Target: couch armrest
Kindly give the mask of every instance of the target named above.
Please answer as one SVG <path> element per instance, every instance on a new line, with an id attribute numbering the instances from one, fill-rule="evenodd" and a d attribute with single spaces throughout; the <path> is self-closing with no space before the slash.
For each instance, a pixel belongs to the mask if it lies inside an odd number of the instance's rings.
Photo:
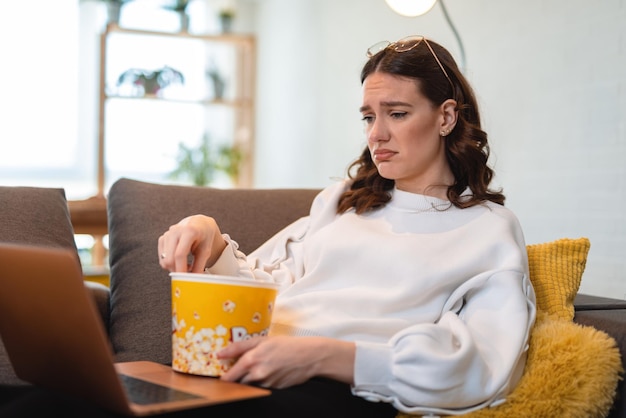
<path id="1" fill-rule="evenodd" d="M 105 328 L 108 334 L 110 311 L 110 289 L 104 285 L 99 283 L 86 281 L 85 284 L 86 289 L 93 299 L 99 312 Z"/>
<path id="2" fill-rule="evenodd" d="M 579 293 L 576 296 L 574 302 L 575 309 L 577 312 L 591 310 L 601 310 L 622 309 L 626 309 L 626 300 L 625 300 L 589 295 Z"/>
<path id="3" fill-rule="evenodd" d="M 9 243 L 71 249 L 75 252 L 77 264 L 79 259 L 76 247 L 64 190 L 55 188 L 20 187 L 0 186 L 0 241 Z M 0 385 L 24 385 L 25 383 L 15 375 L 0 337 Z"/>

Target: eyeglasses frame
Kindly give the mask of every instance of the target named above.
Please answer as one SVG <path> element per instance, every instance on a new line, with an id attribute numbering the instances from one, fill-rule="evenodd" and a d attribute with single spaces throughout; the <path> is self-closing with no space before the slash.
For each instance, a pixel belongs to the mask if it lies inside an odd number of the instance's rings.
<path id="1" fill-rule="evenodd" d="M 415 48 L 423 42 L 425 43 L 434 58 L 450 84 L 453 92 L 454 92 L 454 84 L 434 51 L 425 37 L 421 35 L 413 35 L 401 39 L 395 42 L 385 41 L 381 41 L 368 48 L 366 53 L 368 58 L 372 58 L 372 57 L 386 49 L 391 48 L 396 52 L 406 52 Z M 409 45 L 413 40 L 415 42 Z"/>

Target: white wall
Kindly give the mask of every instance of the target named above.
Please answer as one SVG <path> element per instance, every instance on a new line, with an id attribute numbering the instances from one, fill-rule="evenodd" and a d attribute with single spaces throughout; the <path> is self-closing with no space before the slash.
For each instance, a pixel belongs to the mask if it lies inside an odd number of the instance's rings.
<path id="1" fill-rule="evenodd" d="M 589 294 L 626 298 L 626 164 L 626 0 L 585 1 L 581 0 L 446 0 L 447 8 L 463 39 L 467 56 L 466 75 L 475 88 L 482 108 L 484 126 L 491 141 L 498 183 L 504 187 L 508 206 L 516 212 L 523 224 L 528 244 L 549 241 L 563 237 L 589 237 L 591 248 L 581 290 Z M 360 102 L 359 70 L 365 61 L 365 50 L 378 40 L 396 40 L 409 34 L 423 34 L 445 45 L 458 59 L 459 49 L 438 5 L 427 15 L 413 19 L 395 15 L 382 0 L 260 0 L 256 1 L 259 56 L 256 187 L 324 187 L 331 177 L 344 176 L 346 167 L 365 145 L 358 109 Z"/>

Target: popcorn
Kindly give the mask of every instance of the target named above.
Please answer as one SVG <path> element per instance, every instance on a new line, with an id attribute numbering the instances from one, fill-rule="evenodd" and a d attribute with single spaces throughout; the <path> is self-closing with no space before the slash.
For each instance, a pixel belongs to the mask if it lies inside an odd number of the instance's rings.
<path id="1" fill-rule="evenodd" d="M 224 312 L 233 313 L 236 307 L 236 304 L 230 300 L 225 300 L 222 305 Z"/>
<path id="2" fill-rule="evenodd" d="M 177 315 L 175 311 L 172 317 L 172 333 L 176 333 L 179 329 L 182 329 L 186 327 L 185 319 L 181 319 L 180 322 L 177 319 Z"/>
<path id="3" fill-rule="evenodd" d="M 208 328 L 203 328 L 196 331 L 192 325 L 185 333 L 183 337 L 173 336 L 172 343 L 173 361 L 172 366 L 174 370 L 194 374 L 213 376 L 220 376 L 230 368 L 234 362 L 233 360 L 227 360 L 217 359 L 216 353 L 226 346 L 227 341 L 224 337 L 228 332 L 226 328 L 220 325 L 215 330 Z"/>

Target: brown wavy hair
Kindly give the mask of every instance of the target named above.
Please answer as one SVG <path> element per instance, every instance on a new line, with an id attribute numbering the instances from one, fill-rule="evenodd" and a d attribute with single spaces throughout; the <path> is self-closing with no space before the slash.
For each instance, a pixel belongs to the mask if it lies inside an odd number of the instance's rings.
<path id="1" fill-rule="evenodd" d="M 466 208 L 488 201 L 503 205 L 506 198 L 501 190 L 491 190 L 489 186 L 494 175 L 493 170 L 488 166 L 489 150 L 487 135 L 481 128 L 479 111 L 473 90 L 459 69 L 451 54 L 439 44 L 427 40 L 450 78 L 449 82 L 425 42 L 408 51 L 397 52 L 390 48 L 386 48 L 369 59 L 364 66 L 361 73 L 361 84 L 371 73 L 378 72 L 414 79 L 420 92 L 435 105 L 439 106 L 446 100 L 452 98 L 457 102 L 458 121 L 450 134 L 445 137 L 446 158 L 454 176 L 454 183 L 448 187 L 447 196 L 452 205 L 461 208 Z M 391 198 L 391 191 L 394 187 L 396 181 L 383 178 L 378 172 L 367 145 L 359 158 L 348 166 L 348 176 L 352 181 L 350 188 L 339 199 L 337 212 L 342 214 L 353 207 L 358 214 L 384 206 Z M 469 187 L 472 195 L 463 197 L 462 193 Z"/>

